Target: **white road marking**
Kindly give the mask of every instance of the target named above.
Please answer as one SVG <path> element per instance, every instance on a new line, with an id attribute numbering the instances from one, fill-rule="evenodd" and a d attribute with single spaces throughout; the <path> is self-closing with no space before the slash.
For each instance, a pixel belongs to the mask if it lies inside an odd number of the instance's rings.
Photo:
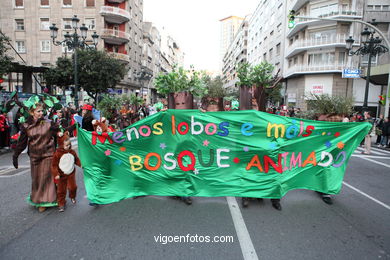
<path id="1" fill-rule="evenodd" d="M 0 174 L 0 178 L 8 178 L 16 176 L 22 175 L 30 171 L 30 169 L 26 169 L 26 170 L 20 172 L 16 174 L 10 175 L 3 175 L 5 176 L 1 175 Z"/>
<path id="2" fill-rule="evenodd" d="M 374 198 L 360 190 L 347 183 L 343 181 L 343 184 L 348 187 L 352 189 L 366 197 L 370 199 L 384 207 L 390 210 L 390 206 Z"/>
<path id="3" fill-rule="evenodd" d="M 389 154 L 390 154 L 390 152 L 383 150 L 382 150 L 375 148 L 371 148 L 371 153 L 374 154 L 386 156 Z M 362 152 L 366 151 L 365 150 L 364 148 L 359 147 L 356 149 Z"/>
<path id="4" fill-rule="evenodd" d="M 388 168 L 390 168 L 390 164 L 388 164 L 376 161 L 366 157 L 367 156 L 363 156 L 362 155 L 358 156 L 355 156 L 365 160 L 378 164 L 384 166 Z"/>
<path id="5" fill-rule="evenodd" d="M 258 258 L 248 231 L 242 216 L 240 209 L 238 205 L 235 197 L 226 197 L 235 228 L 240 245 L 244 260 L 251 259 L 258 259 Z"/>
<path id="6" fill-rule="evenodd" d="M 351 156 L 355 157 L 370 158 L 384 159 L 387 160 L 385 159 L 390 159 L 390 157 L 376 156 L 369 155 L 359 154 L 354 154 Z"/>

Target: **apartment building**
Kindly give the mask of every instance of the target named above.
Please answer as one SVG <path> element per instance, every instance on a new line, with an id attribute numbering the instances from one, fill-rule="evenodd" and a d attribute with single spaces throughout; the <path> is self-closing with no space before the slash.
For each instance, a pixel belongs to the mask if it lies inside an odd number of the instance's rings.
<path id="1" fill-rule="evenodd" d="M 227 49 L 223 58 L 222 75 L 222 79 L 224 83 L 223 87 L 227 90 L 228 93 L 238 92 L 238 87 L 236 83 L 238 81 L 237 72 L 239 66 L 243 63 L 247 62 L 248 23 L 248 19 L 244 19 L 241 24 L 234 38 L 231 43 Z"/>
<path id="2" fill-rule="evenodd" d="M 243 22 L 244 18 L 236 16 L 230 16 L 220 20 L 220 70 L 222 70 L 223 63 L 223 59 L 227 50 L 234 39 L 236 34 L 239 29 L 242 22 Z"/>
<path id="3" fill-rule="evenodd" d="M 310 93 L 317 94 L 327 94 L 351 97 L 355 91 L 360 92 L 363 90 L 355 84 L 356 79 L 352 79 L 342 78 L 342 70 L 347 67 L 354 68 L 359 68 L 358 60 L 353 57 L 349 58 L 345 40 L 351 35 L 355 39 L 354 48 L 357 48 L 360 44 L 360 37 L 361 27 L 358 23 L 302 19 L 297 18 L 295 26 L 286 32 L 285 43 L 285 64 L 283 73 L 287 86 L 286 91 L 287 102 L 291 105 L 305 109 L 306 105 L 305 99 L 310 98 Z M 296 0 L 291 2 L 287 9 L 296 11 L 296 16 L 325 17 L 332 18 L 359 19 L 363 19 L 363 0 L 328 0 L 330 1 L 316 0 L 306 1 L 300 0 Z"/>
<path id="4" fill-rule="evenodd" d="M 285 26 L 286 21 L 285 17 L 286 11 L 286 5 L 284 0 L 276 0 L 272 1 L 268 0 L 262 0 L 259 4 L 249 20 L 248 39 L 248 63 L 254 66 L 264 61 L 267 61 L 275 66 L 275 74 L 278 70 L 283 68 L 284 60 L 284 53 L 286 25 Z"/>
<path id="5" fill-rule="evenodd" d="M 26 68 L 39 68 L 43 66 L 47 67 L 54 64 L 59 56 L 71 55 L 72 51 L 65 46 L 54 46 L 50 37 L 50 26 L 54 23 L 58 28 L 58 40 L 63 40 L 66 32 L 73 33 L 71 18 L 75 15 L 80 19 L 79 26 L 85 24 L 89 30 L 87 39 L 91 39 L 91 34 L 96 31 L 99 36 L 98 49 L 104 49 L 111 55 L 122 62 L 128 68 L 128 72 L 118 86 L 122 93 L 138 92 L 144 83 L 139 77 L 142 66 L 143 34 L 142 28 L 143 24 L 143 0 L 106 0 L 102 1 L 92 0 L 39 0 L 35 1 L 19 0 L 2 1 L 2 6 L 0 10 L 0 28 L 11 40 L 20 56 L 26 61 Z M 31 80 L 31 74 L 24 73 L 23 82 L 16 82 L 14 78 L 19 78 L 19 74 L 12 74 L 10 91 L 14 90 L 17 84 L 27 87 L 23 91 L 41 92 L 36 83 L 30 90 L 27 83 Z M 14 53 L 15 61 L 21 64 L 25 63 Z"/>
<path id="6" fill-rule="evenodd" d="M 149 98 L 148 102 L 155 102 L 157 98 L 157 94 L 153 82 L 156 76 L 160 73 L 161 65 L 161 37 L 159 32 L 157 28 L 150 22 L 143 22 L 143 37 L 144 43 L 143 47 L 142 72 L 146 77 L 148 83 L 145 90 L 141 91 Z"/>
<path id="7" fill-rule="evenodd" d="M 387 53 L 374 57 L 372 60 L 370 77 L 369 100 L 369 105 L 372 111 L 377 113 L 375 115 L 385 114 L 384 107 L 378 104 L 378 96 L 382 94 L 386 95 L 388 93 L 389 83 L 390 61 L 390 55 L 387 51 Z M 364 6 L 363 20 L 370 23 L 375 18 L 376 26 L 383 34 L 390 42 L 390 1 L 386 0 L 366 0 Z M 357 102 L 356 106 L 361 106 L 364 98 L 364 92 L 360 90 L 366 85 L 364 80 L 358 80 L 359 88 L 354 86 L 354 95 Z M 368 56 L 361 58 L 361 67 L 364 68 L 364 73 L 366 76 L 368 61 Z M 383 39 L 381 45 L 386 45 Z M 377 32 L 375 35 L 381 38 Z M 390 114 L 388 110 L 388 115 Z"/>
<path id="8" fill-rule="evenodd" d="M 160 31 L 161 39 L 161 71 L 163 72 L 167 72 L 171 71 L 172 67 L 176 65 L 179 66 L 183 66 L 184 62 L 184 58 L 185 54 L 184 54 L 175 40 L 167 31 L 165 28 L 163 28 L 158 31 Z"/>

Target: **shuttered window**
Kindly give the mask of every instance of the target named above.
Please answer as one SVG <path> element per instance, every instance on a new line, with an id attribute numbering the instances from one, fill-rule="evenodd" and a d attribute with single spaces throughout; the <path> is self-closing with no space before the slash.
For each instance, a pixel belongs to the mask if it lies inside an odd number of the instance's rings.
<path id="1" fill-rule="evenodd" d="M 95 5 L 95 0 L 86 0 L 86 7 L 94 7 Z"/>
<path id="2" fill-rule="evenodd" d="M 23 7 L 24 6 L 23 1 L 24 0 L 15 0 L 15 6 L 18 7 Z"/>

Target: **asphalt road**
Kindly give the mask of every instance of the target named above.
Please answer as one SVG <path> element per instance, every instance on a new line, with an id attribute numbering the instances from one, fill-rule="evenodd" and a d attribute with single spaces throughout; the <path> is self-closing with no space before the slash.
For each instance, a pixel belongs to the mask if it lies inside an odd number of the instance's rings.
<path id="1" fill-rule="evenodd" d="M 73 205 L 68 201 L 68 207 L 64 213 L 60 213 L 54 208 L 40 213 L 24 201 L 30 190 L 30 175 L 28 157 L 24 153 L 19 160 L 20 167 L 16 172 L 12 167 L 11 153 L 0 155 L 0 259 L 225 259 L 390 259 L 390 152 L 373 148 L 373 155 L 360 155 L 359 147 L 349 162 L 341 193 L 333 198 L 333 205 L 326 205 L 315 192 L 304 190 L 291 191 L 282 200 L 283 211 L 273 209 L 269 200 L 251 202 L 248 208 L 241 208 L 241 198 L 193 198 L 193 206 L 188 206 L 181 201 L 165 197 L 145 197 L 124 200 L 118 203 L 96 207 L 89 206 L 84 190 L 82 171 L 78 170 L 77 175 L 78 191 L 77 204 Z M 182 242 L 166 242 L 167 236 L 182 236 Z M 213 242 L 214 236 L 227 242 Z M 208 243 L 203 241 L 207 236 L 212 240 Z"/>

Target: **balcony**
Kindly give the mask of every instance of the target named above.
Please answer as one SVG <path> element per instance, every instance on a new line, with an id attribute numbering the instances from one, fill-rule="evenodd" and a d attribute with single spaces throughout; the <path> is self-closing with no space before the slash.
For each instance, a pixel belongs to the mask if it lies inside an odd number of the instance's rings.
<path id="1" fill-rule="evenodd" d="M 299 65 L 293 66 L 287 69 L 284 77 L 287 78 L 293 76 L 301 75 L 306 74 L 312 74 L 333 73 L 342 73 L 343 69 L 348 67 L 347 64 L 343 63 L 327 63 L 325 64 L 321 64 Z M 357 68 L 359 64 L 354 64 L 350 67 L 354 68 Z"/>
<path id="2" fill-rule="evenodd" d="M 129 12 L 123 9 L 109 6 L 102 6 L 100 10 L 100 14 L 104 17 L 107 22 L 115 24 L 121 24 L 129 21 L 131 17 Z"/>
<path id="3" fill-rule="evenodd" d="M 117 4 L 122 3 L 128 0 L 106 0 L 110 3 L 116 3 Z"/>
<path id="4" fill-rule="evenodd" d="M 302 14 L 299 16 L 306 16 L 323 18 L 352 19 L 361 19 L 362 17 L 362 11 L 353 11 L 349 9 L 341 9 L 340 7 L 340 9 L 332 11 L 326 12 L 328 13 L 315 14 L 311 13 L 307 14 Z M 290 37 L 303 29 L 308 26 L 317 26 L 331 24 L 336 22 L 338 21 L 334 21 L 316 20 L 312 19 L 296 18 L 296 25 L 288 32 L 286 37 Z"/>
<path id="5" fill-rule="evenodd" d="M 345 40 L 348 39 L 348 36 L 344 34 L 334 34 L 329 37 L 311 38 L 307 39 L 303 39 L 296 41 L 291 45 L 287 47 L 286 58 L 289 58 L 298 54 L 304 51 L 306 51 L 319 48 L 334 47 L 346 47 L 346 43 Z M 358 46 L 361 44 L 357 41 L 355 42 L 354 42 L 353 46 Z"/>
<path id="6" fill-rule="evenodd" d="M 125 32 L 111 29 L 103 29 L 101 32 L 100 36 L 106 43 L 116 45 L 121 45 L 125 43 L 129 42 L 130 36 L 131 35 Z"/>
<path id="7" fill-rule="evenodd" d="M 122 62 L 127 64 L 128 63 L 130 62 L 130 59 L 128 54 L 112 52 L 108 52 L 107 54 L 113 58 L 114 58 Z"/>

